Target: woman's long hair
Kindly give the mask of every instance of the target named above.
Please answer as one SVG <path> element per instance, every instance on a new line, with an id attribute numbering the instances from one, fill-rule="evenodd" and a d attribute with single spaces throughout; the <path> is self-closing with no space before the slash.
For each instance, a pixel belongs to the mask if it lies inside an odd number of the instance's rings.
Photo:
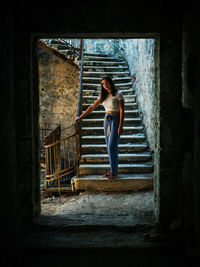
<path id="1" fill-rule="evenodd" d="M 115 96 L 117 92 L 117 90 L 111 77 L 107 76 L 105 77 L 103 77 L 101 81 L 100 97 L 100 102 L 102 103 L 106 98 L 108 94 L 108 93 L 104 88 L 102 84 L 103 79 L 104 80 L 108 80 L 107 81 L 111 86 L 111 92 L 113 96 Z"/>

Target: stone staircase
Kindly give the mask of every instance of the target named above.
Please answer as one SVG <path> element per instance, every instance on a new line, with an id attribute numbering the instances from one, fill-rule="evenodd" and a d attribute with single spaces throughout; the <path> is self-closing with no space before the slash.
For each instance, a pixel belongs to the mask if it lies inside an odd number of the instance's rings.
<path id="1" fill-rule="evenodd" d="M 152 190 L 153 186 L 153 164 L 152 159 L 144 131 L 144 127 L 137 104 L 135 92 L 133 90 L 133 84 L 131 79 L 127 62 L 122 58 L 99 54 L 93 54 L 85 53 L 84 57 L 83 76 L 83 111 L 87 109 L 97 98 L 99 94 L 101 79 L 108 74 L 112 77 L 118 90 L 122 91 L 125 101 L 125 113 L 123 133 L 120 138 L 119 149 L 119 169 L 118 167 L 119 178 L 111 181 L 101 176 L 109 170 L 108 158 L 103 129 L 104 107 L 101 105 L 94 111 L 82 120 L 82 155 L 79 170 L 79 176 L 72 179 L 72 187 L 74 191 L 130 191 L 143 189 L 144 190 Z"/>

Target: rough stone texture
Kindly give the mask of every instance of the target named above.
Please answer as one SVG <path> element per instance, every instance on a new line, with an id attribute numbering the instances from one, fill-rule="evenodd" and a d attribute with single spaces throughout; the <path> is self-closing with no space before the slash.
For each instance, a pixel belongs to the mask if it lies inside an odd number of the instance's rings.
<path id="1" fill-rule="evenodd" d="M 160 42 L 157 38 L 155 41 L 155 89 L 156 87 L 155 94 L 155 104 L 156 102 L 154 113 L 155 111 L 154 126 L 155 124 L 154 133 L 155 142 L 154 147 L 154 152 L 153 156 L 154 162 L 154 191 L 155 209 L 154 211 L 156 215 L 156 218 L 160 218 L 160 149 L 161 151 L 160 137 L 161 133 L 160 128 Z"/>
<path id="2" fill-rule="evenodd" d="M 115 55 L 119 50 L 119 40 L 117 39 L 85 39 L 84 42 L 84 48 L 86 53 L 100 53 L 110 55 Z"/>
<path id="3" fill-rule="evenodd" d="M 144 193 L 118 194 L 81 194 L 75 197 L 65 197 L 45 199 L 42 202 L 42 214 L 40 218 L 36 223 L 36 226 L 33 232 L 29 234 L 25 240 L 27 251 L 25 255 L 25 262 L 30 262 L 29 266 L 35 266 L 39 260 L 40 264 L 48 264 L 48 266 L 62 266 L 71 263 L 76 266 L 93 266 L 94 264 L 107 266 L 111 266 L 112 264 L 119 265 L 133 266 L 133 261 L 135 266 L 154 266 L 158 264 L 164 266 L 187 267 L 192 262 L 185 249 L 179 242 L 174 242 L 161 233 L 156 233 L 154 226 L 153 205 L 154 207 L 153 193 Z M 38 255 L 37 249 L 39 249 L 40 255 Z"/>
<path id="4" fill-rule="evenodd" d="M 74 67 L 68 63 L 57 57 L 46 52 L 39 48 L 39 70 L 40 82 L 39 86 L 40 98 L 40 122 L 43 123 L 61 124 L 61 128 L 65 128 L 71 126 L 74 122 L 75 116 L 76 118 L 77 109 L 79 85 L 79 71 Z"/>
<path id="5" fill-rule="evenodd" d="M 187 13 L 185 13 L 186 19 L 183 29 L 182 47 L 183 45 L 182 56 L 183 60 L 182 67 L 182 94 L 183 116 L 183 122 L 184 152 L 183 159 L 182 180 L 183 192 L 182 196 L 183 210 L 183 220 L 185 221 L 187 230 L 192 228 L 198 240 L 200 240 L 200 231 L 199 227 L 200 221 L 199 205 L 200 201 L 200 181 L 199 177 L 200 169 L 200 137 L 200 108 L 199 102 L 200 96 L 199 83 L 200 61 L 199 55 L 197 38 L 195 29 L 195 25 L 200 22 L 197 18 L 189 19 Z"/>
<path id="6" fill-rule="evenodd" d="M 99 194 L 91 193 L 82 193 L 77 196 L 54 198 L 47 198 L 42 200 L 41 205 L 41 217 L 38 222 L 42 224 L 46 223 L 52 225 L 52 221 L 54 220 L 56 225 L 74 226 L 93 225 L 109 225 L 122 226 L 149 225 L 154 225 L 154 216 L 153 211 L 154 205 L 153 196 L 153 192 L 142 192 L 138 193 L 129 193 L 125 194 L 117 193 L 97 193 Z"/>
<path id="7" fill-rule="evenodd" d="M 33 232 L 26 240 L 27 246 L 36 247 L 52 247 L 56 248 L 69 246 L 70 247 L 102 247 L 102 243 L 104 247 L 135 246 L 136 243 L 142 243 L 144 246 L 145 236 L 153 229 L 155 220 L 153 212 L 154 205 L 153 196 L 153 192 L 141 192 L 139 193 L 132 193 L 126 194 L 116 193 L 112 194 L 104 193 L 95 194 L 91 193 L 82 193 L 77 196 L 53 198 L 46 198 L 41 201 L 41 216 L 36 222 L 37 228 L 39 231 Z M 95 234 L 95 230 L 99 229 L 98 234 Z M 91 229 L 89 234 L 86 229 Z M 86 234 L 80 232 L 86 230 Z M 129 233 L 135 233 L 131 235 L 131 237 Z M 125 241 L 127 237 L 129 239 Z"/>
<path id="8" fill-rule="evenodd" d="M 181 210 L 181 201 L 182 185 L 181 183 L 183 143 L 182 126 L 182 113 L 181 98 L 182 94 L 181 89 L 181 35 L 176 34 L 176 36 L 170 36 L 170 38 L 162 37 L 160 41 L 160 171 L 159 182 L 160 210 L 160 218 L 164 221 L 168 220 L 169 224 L 178 217 L 180 216 Z M 171 215 L 167 214 L 163 207 L 170 207 Z M 176 75 L 178 71 L 179 75 Z M 178 30 L 178 24 L 177 27 L 177 32 Z"/>
<path id="9" fill-rule="evenodd" d="M 136 80 L 134 84 L 134 88 L 136 92 L 138 105 L 141 112 L 146 131 L 147 139 L 149 143 L 151 149 L 154 150 L 155 146 L 154 127 L 155 129 L 155 109 L 156 103 L 154 100 L 155 89 L 156 91 L 155 85 L 155 67 L 154 50 L 155 46 L 154 43 L 154 39 L 130 39 L 124 40 L 120 39 L 119 44 L 119 51 L 126 59 L 128 61 L 130 73 L 132 77 L 135 76 Z"/>
<path id="10" fill-rule="evenodd" d="M 153 188 L 153 176 L 150 172 L 150 174 L 121 174 L 115 179 L 111 181 L 110 181 L 106 178 L 102 178 L 102 176 L 100 175 L 83 175 L 80 177 L 76 177 L 71 180 L 72 184 L 73 190 L 79 192 L 83 191 L 96 192 L 130 192 L 142 190 L 151 191 Z"/>

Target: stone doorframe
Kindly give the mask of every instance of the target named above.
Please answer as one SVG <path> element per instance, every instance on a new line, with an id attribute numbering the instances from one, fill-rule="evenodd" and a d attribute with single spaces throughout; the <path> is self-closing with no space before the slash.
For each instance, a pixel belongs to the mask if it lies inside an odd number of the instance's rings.
<path id="1" fill-rule="evenodd" d="M 155 132 L 154 170 L 154 188 L 155 210 L 156 223 L 162 228 L 168 227 L 171 221 L 176 217 L 178 204 L 180 199 L 178 194 L 181 175 L 181 167 L 182 159 L 181 155 L 182 149 L 182 140 L 181 136 L 182 124 L 181 93 L 181 36 L 161 37 L 159 33 L 124 34 L 120 33 L 100 34 L 72 34 L 68 33 L 65 38 L 92 38 L 90 39 L 99 38 L 117 38 L 121 39 L 136 38 L 154 38 L 155 40 L 155 89 L 155 97 L 156 105 L 154 126 Z M 39 113 L 39 82 L 37 64 L 37 40 L 44 37 L 35 33 L 32 37 L 32 79 L 33 107 L 32 125 L 37 125 L 38 115 L 34 117 L 34 112 Z M 56 38 L 60 36 L 56 35 L 47 34 L 44 38 Z M 35 176 L 35 183 L 39 183 L 39 178 Z M 41 194 L 37 189 L 33 194 Z M 35 205 L 40 205 L 39 201 L 35 201 Z M 35 200 L 40 198 L 35 195 Z M 39 185 L 35 188 L 39 189 Z M 35 174 L 40 174 L 36 171 Z M 36 169 L 39 167 L 35 166 Z"/>

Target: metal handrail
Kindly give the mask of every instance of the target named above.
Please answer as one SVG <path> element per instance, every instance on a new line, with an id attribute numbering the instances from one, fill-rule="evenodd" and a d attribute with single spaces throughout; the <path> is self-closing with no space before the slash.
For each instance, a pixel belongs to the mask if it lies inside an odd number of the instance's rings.
<path id="1" fill-rule="evenodd" d="M 59 126 L 59 124 L 57 123 L 40 123 L 40 160 L 43 161 L 45 160 L 45 147 L 44 149 L 45 141 L 45 137 L 52 133 L 55 129 L 55 128 Z"/>
<path id="2" fill-rule="evenodd" d="M 73 127 L 76 127 L 77 123 L 76 121 L 75 123 L 67 127 L 62 129 L 62 132 L 69 129 Z"/>
<path id="3" fill-rule="evenodd" d="M 80 70 L 79 85 L 79 89 L 78 102 L 77 113 L 77 117 L 79 117 L 81 115 L 82 111 L 82 97 L 83 81 L 83 71 L 84 55 L 84 41 L 85 40 L 81 39 L 80 52 L 81 50 L 81 63 Z M 82 139 L 82 123 L 80 122 L 76 124 L 79 130 L 79 144 L 80 158 L 81 156 Z M 77 173 L 77 177 L 79 174 L 79 170 Z"/>
<path id="4" fill-rule="evenodd" d="M 74 128 L 75 126 L 75 133 L 62 139 L 56 141 L 52 143 L 45 145 L 46 165 L 46 177 L 45 190 L 48 191 L 49 185 L 49 183 L 56 180 L 58 184 L 58 192 L 61 193 L 61 181 L 63 177 L 67 177 L 70 173 L 78 174 L 78 170 L 80 158 L 80 147 L 79 143 L 80 137 L 79 124 L 74 124 L 67 128 Z"/>
<path id="5" fill-rule="evenodd" d="M 81 115 L 82 111 L 82 89 L 83 73 L 83 67 L 84 51 L 84 42 L 82 38 L 81 40 L 81 65 L 80 70 L 79 85 L 79 92 L 78 101 L 77 116 L 78 118 Z"/>
<path id="6" fill-rule="evenodd" d="M 65 45 L 67 48 L 68 49 L 69 49 L 72 55 L 72 56 L 77 57 L 75 56 L 81 57 L 81 47 L 80 49 L 75 47 L 66 41 L 65 39 L 61 38 L 57 38 L 56 40 L 61 43 Z"/>
<path id="7" fill-rule="evenodd" d="M 60 143 L 69 139 L 75 136 L 77 133 L 71 135 L 67 137 L 66 137 L 61 140 L 58 140 L 48 145 L 45 145 L 45 148 L 47 148 L 60 144 Z"/>

